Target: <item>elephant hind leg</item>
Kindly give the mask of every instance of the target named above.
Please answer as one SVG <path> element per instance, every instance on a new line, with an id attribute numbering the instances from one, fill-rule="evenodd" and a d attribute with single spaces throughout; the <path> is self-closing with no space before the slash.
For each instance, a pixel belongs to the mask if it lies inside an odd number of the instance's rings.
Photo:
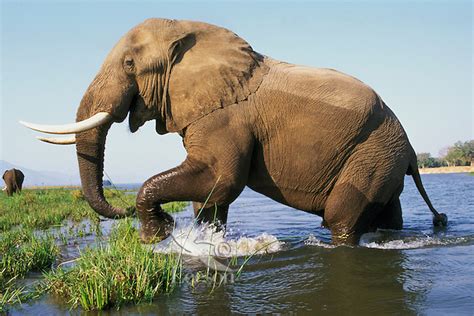
<path id="1" fill-rule="evenodd" d="M 390 201 L 383 209 L 377 217 L 373 225 L 377 228 L 384 229 L 401 230 L 403 226 L 402 210 L 399 197 L 397 196 Z"/>
<path id="2" fill-rule="evenodd" d="M 373 202 L 362 192 L 353 185 L 349 183 L 343 183 L 335 186 L 330 195 L 326 204 L 324 216 L 324 220 L 331 231 L 333 244 L 358 244 L 361 235 L 373 230 L 372 223 L 382 208 L 383 204 Z"/>
<path id="3" fill-rule="evenodd" d="M 383 165 L 376 160 L 368 159 L 364 150 L 354 154 L 340 175 L 330 194 L 326 203 L 324 217 L 332 233 L 334 243 L 341 243 L 358 244 L 361 235 L 368 232 L 373 232 L 379 227 L 391 227 L 396 229 L 402 225 L 400 204 L 398 198 L 403 188 L 404 172 L 405 163 L 402 159 L 384 152 L 382 147 L 379 156 L 385 159 Z"/>

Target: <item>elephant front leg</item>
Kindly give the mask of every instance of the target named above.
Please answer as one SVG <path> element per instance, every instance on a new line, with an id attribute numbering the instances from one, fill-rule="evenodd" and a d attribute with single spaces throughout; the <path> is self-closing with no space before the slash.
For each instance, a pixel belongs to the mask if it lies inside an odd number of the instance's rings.
<path id="1" fill-rule="evenodd" d="M 171 234 L 174 226 L 174 221 L 171 215 L 163 211 L 160 205 L 157 206 L 144 211 L 138 211 L 138 216 L 141 223 L 140 236 L 141 240 L 145 243 L 150 243 L 157 242 L 164 239 Z"/>
<path id="2" fill-rule="evenodd" d="M 205 223 L 214 224 L 219 230 L 224 229 L 227 222 L 228 211 L 229 205 L 225 204 L 226 205 L 220 205 L 214 204 L 194 202 L 193 204 L 194 212 L 195 217 L 198 223 Z"/>
<path id="3" fill-rule="evenodd" d="M 208 200 L 208 205 L 221 204 L 226 204 L 232 190 L 223 183 L 219 183 L 219 178 L 215 176 L 213 170 L 203 163 L 189 158 L 179 166 L 154 176 L 147 180 L 141 188 L 137 196 L 137 211 L 141 224 L 141 228 L 140 235 L 143 242 L 148 243 L 164 239 L 172 232 L 174 222 L 172 217 L 161 209 L 161 204 L 173 201 L 204 201 Z M 218 219 L 225 220 L 227 216 L 227 212 L 225 212 L 225 218 L 219 214 Z M 209 212 L 205 210 L 205 215 Z M 211 190 L 213 192 L 210 197 Z"/>

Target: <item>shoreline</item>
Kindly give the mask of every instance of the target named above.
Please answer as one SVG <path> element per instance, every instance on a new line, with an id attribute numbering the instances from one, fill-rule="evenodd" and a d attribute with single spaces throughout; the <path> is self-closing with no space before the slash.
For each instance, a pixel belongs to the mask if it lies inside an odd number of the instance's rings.
<path id="1" fill-rule="evenodd" d="M 419 168 L 419 174 L 438 174 L 461 173 L 474 173 L 474 166 L 456 166 L 452 167 L 446 167 L 424 168 Z M 36 185 L 32 186 L 26 186 L 22 188 L 28 190 L 47 189 L 79 189 L 83 188 L 79 185 L 51 185 L 41 186 Z M 128 189 L 120 189 L 119 187 L 118 191 L 128 191 Z M 113 187 L 104 187 L 104 189 L 109 188 L 114 189 Z"/>
<path id="2" fill-rule="evenodd" d="M 445 167 L 425 168 L 419 168 L 420 175 L 421 174 L 437 174 L 458 173 L 473 173 L 474 171 L 474 166 L 455 166 L 453 167 Z"/>

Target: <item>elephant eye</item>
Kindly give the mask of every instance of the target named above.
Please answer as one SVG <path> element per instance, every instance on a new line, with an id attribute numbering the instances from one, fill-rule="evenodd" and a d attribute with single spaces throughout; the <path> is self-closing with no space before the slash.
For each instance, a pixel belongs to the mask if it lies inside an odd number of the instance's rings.
<path id="1" fill-rule="evenodd" d="M 124 60 L 124 65 L 129 71 L 133 70 L 134 64 L 134 62 L 132 58 L 130 57 L 126 57 Z"/>

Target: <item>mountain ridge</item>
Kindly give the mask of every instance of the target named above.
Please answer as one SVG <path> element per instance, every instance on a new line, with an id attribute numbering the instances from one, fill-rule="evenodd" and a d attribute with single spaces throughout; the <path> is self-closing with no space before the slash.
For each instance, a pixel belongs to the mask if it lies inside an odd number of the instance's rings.
<path id="1" fill-rule="evenodd" d="M 70 174 L 56 171 L 36 170 L 27 167 L 14 164 L 4 160 L 0 160 L 0 172 L 2 176 L 5 171 L 14 168 L 21 170 L 25 174 L 25 179 L 23 185 L 24 187 L 37 186 L 51 186 L 74 185 L 80 185 L 80 179 L 78 174 Z M 3 188 L 4 183 L 2 183 Z"/>

